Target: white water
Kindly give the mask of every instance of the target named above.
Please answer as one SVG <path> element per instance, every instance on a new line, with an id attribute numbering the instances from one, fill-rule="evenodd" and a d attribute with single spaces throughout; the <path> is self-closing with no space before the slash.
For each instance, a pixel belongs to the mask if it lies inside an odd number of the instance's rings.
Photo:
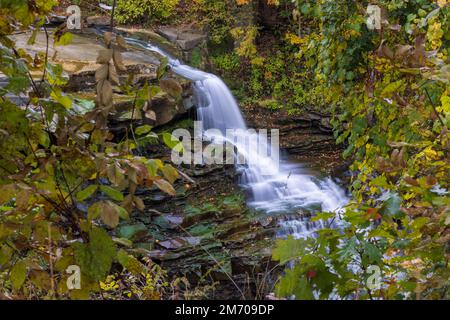
<path id="1" fill-rule="evenodd" d="M 300 166 L 283 161 L 279 164 L 264 152 L 260 152 L 261 143 L 267 151 L 269 147 L 266 140 L 259 135 L 245 132 L 247 128 L 238 105 L 230 90 L 219 77 L 182 64 L 158 48 L 133 39 L 126 39 L 130 42 L 134 43 L 148 50 L 155 51 L 169 59 L 169 64 L 175 73 L 194 82 L 194 92 L 196 97 L 198 118 L 203 122 L 203 130 L 219 129 L 224 139 L 225 129 L 242 129 L 243 139 L 247 143 L 237 143 L 236 148 L 248 160 L 246 165 L 239 165 L 238 170 L 242 172 L 240 182 L 243 187 L 250 191 L 251 197 L 250 206 L 268 213 L 281 213 L 301 211 L 301 209 L 315 209 L 329 212 L 336 211 L 347 203 L 347 199 L 344 190 L 328 178 L 324 180 L 319 180 L 305 173 Z M 285 234 L 291 234 L 295 237 L 304 237 L 314 233 L 322 225 L 312 222 L 307 218 L 287 219 L 281 222 L 282 229 Z"/>

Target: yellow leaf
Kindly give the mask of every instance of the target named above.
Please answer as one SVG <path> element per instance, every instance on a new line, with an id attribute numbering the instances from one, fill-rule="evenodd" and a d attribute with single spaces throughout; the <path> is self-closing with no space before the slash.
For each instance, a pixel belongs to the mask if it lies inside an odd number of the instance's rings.
<path id="1" fill-rule="evenodd" d="M 159 179 L 154 181 L 155 185 L 161 190 L 165 192 L 170 195 L 175 196 L 176 194 L 176 192 L 172 185 L 170 183 L 163 179 Z"/>

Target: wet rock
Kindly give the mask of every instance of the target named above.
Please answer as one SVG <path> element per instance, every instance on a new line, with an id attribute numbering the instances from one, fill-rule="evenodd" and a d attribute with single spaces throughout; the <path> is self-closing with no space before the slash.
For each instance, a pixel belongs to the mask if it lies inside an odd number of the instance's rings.
<path id="1" fill-rule="evenodd" d="M 60 25 L 67 22 L 67 16 L 63 15 L 51 14 L 48 17 L 48 23 L 51 25 Z"/>
<path id="2" fill-rule="evenodd" d="M 186 242 L 185 239 L 181 238 L 175 238 L 173 239 L 169 239 L 165 241 L 158 242 L 158 245 L 166 249 L 178 249 L 184 246 L 186 246 Z"/>
<path id="3" fill-rule="evenodd" d="M 197 214 L 193 214 L 185 216 L 183 223 L 183 227 L 188 227 L 193 225 L 201 221 L 208 220 L 216 215 L 216 213 L 212 211 L 209 211 L 205 212 L 200 212 Z"/>
<path id="4" fill-rule="evenodd" d="M 321 134 L 312 134 L 308 135 L 299 135 L 296 137 L 288 136 L 292 139 L 287 139 L 286 143 L 283 144 L 283 148 L 288 151 L 292 154 L 301 155 L 305 155 L 312 152 L 323 152 L 335 150 L 336 146 L 335 141 L 333 136 Z"/>
<path id="5" fill-rule="evenodd" d="M 171 229 L 175 229 L 181 225 L 183 223 L 184 217 L 180 215 L 176 215 L 169 214 L 161 216 L 154 220 L 155 223 L 164 228 Z"/>
<path id="6" fill-rule="evenodd" d="M 182 57 L 182 52 L 180 48 L 176 44 L 176 43 L 168 40 L 164 37 L 157 33 L 151 30 L 147 29 L 135 28 L 117 27 L 116 29 L 126 33 L 137 39 L 149 42 L 157 46 L 172 55 L 173 57 L 180 58 Z"/>
<path id="7" fill-rule="evenodd" d="M 250 279 L 245 273 L 261 277 L 270 258 L 275 233 L 276 221 L 254 215 L 246 206 L 235 177 L 230 171 L 234 171 L 234 167 L 217 166 L 213 168 L 202 168 L 196 177 L 191 176 L 195 181 L 195 187 L 187 188 L 185 195 L 151 204 L 151 208 L 164 214 L 148 218 L 149 214 L 137 212 L 131 216 L 133 220 L 142 221 L 148 228 L 147 234 L 139 244 L 143 254 L 157 262 L 173 276 L 185 276 L 192 286 L 205 285 L 205 280 L 199 281 L 208 272 L 211 280 L 217 282 L 214 298 L 242 297 L 231 279 L 241 287 L 256 287 L 256 279 Z M 144 198 L 146 203 L 150 203 L 148 198 L 153 199 L 158 193 L 148 191 L 140 196 Z M 184 170 L 186 173 L 195 171 Z"/>
<path id="8" fill-rule="evenodd" d="M 279 129 L 279 135 L 280 149 L 294 161 L 300 162 L 307 168 L 313 170 L 317 174 L 323 173 L 328 175 L 335 171 L 344 162 L 342 158 L 342 146 L 336 144 L 330 119 L 332 115 L 326 114 L 322 114 L 318 111 L 306 110 L 300 114 L 296 115 L 289 115 L 284 109 L 276 110 L 272 110 L 257 105 L 249 106 L 243 105 L 242 110 L 245 118 L 250 128 Z"/>
<path id="9" fill-rule="evenodd" d="M 142 223 L 137 224 L 120 226 L 117 232 L 120 237 L 128 239 L 136 239 L 140 237 L 142 237 L 146 235 L 148 231 L 147 227 Z"/>
<path id="10" fill-rule="evenodd" d="M 189 110 L 195 107 L 195 101 L 193 96 L 189 96 L 183 99 L 183 106 L 185 110 Z"/>

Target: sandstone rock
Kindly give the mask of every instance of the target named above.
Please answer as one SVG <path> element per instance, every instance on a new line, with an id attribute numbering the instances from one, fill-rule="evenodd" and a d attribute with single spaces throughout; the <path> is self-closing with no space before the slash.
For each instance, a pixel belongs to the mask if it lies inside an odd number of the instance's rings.
<path id="1" fill-rule="evenodd" d="M 168 40 L 172 42 L 175 42 L 178 38 L 178 33 L 176 29 L 174 28 L 162 27 L 157 30 L 158 35 L 159 34 Z"/>
<path id="2" fill-rule="evenodd" d="M 88 34 L 74 34 L 72 42 L 65 46 L 60 46 L 55 48 L 51 45 L 54 39 L 50 39 L 49 55 L 51 63 L 56 63 L 61 64 L 70 77 L 66 90 L 71 91 L 79 91 L 88 90 L 95 83 L 94 76 L 95 71 L 99 66 L 96 62 L 98 52 L 104 48 L 103 43 L 97 39 L 94 35 Z M 156 71 L 160 63 L 159 56 L 150 52 L 130 51 L 123 52 L 123 62 L 129 72 L 134 73 L 136 82 L 156 79 Z M 41 31 L 36 37 L 35 44 L 29 45 L 27 42 L 31 34 L 26 33 L 13 36 L 18 48 L 22 48 L 33 56 L 38 52 L 44 52 L 46 49 L 46 37 Z"/>
<path id="3" fill-rule="evenodd" d="M 205 35 L 189 33 L 183 33 L 179 35 L 177 42 L 181 49 L 186 51 L 191 50 L 198 46 L 206 40 L 207 38 Z"/>
<path id="4" fill-rule="evenodd" d="M 324 132 L 329 132 L 331 133 L 333 129 L 330 118 L 322 118 L 320 121 L 320 126 L 319 124 L 320 129 Z"/>
<path id="5" fill-rule="evenodd" d="M 184 112 L 180 107 L 176 101 L 176 100 L 171 97 L 167 94 L 158 94 L 152 101 L 151 109 L 156 113 L 156 121 L 155 126 L 160 126 L 169 123 L 177 115 Z"/>
<path id="6" fill-rule="evenodd" d="M 61 64 L 64 70 L 69 76 L 69 80 L 64 90 L 68 92 L 72 92 L 79 96 L 84 94 L 91 99 L 95 99 L 95 71 L 101 66 L 96 63 L 98 52 L 104 48 L 103 44 L 96 35 L 86 34 L 75 34 L 71 43 L 65 46 L 57 47 L 49 46 L 49 52 L 50 62 Z M 168 83 L 176 85 L 177 95 L 173 97 L 163 91 L 155 96 L 151 104 L 152 117 L 146 117 L 141 109 L 134 113 L 134 120 L 140 120 L 155 126 L 165 125 L 178 116 L 184 113 L 195 104 L 192 99 L 192 90 L 190 82 L 169 73 Z M 157 83 L 157 70 L 160 64 L 160 55 L 131 49 L 122 53 L 123 62 L 128 72 L 118 73 L 123 83 L 131 73 L 134 77 L 134 82 L 142 84 L 150 82 Z M 116 128 L 120 131 L 126 127 L 131 118 L 131 109 L 134 98 L 116 93 L 114 97 L 116 114 L 111 116 L 113 123 L 126 123 Z M 39 32 L 34 45 L 28 45 L 29 33 L 14 36 L 17 46 L 25 50 L 32 55 L 46 50 L 46 36 Z M 41 74 L 35 74 L 37 80 Z M 49 39 L 51 44 L 53 39 Z"/>
<path id="7" fill-rule="evenodd" d="M 185 51 L 191 50 L 203 43 L 207 38 L 207 36 L 203 34 L 191 31 L 186 31 L 171 27 L 162 27 L 157 30 L 158 35 L 159 34 L 168 40 L 172 42 L 177 43 L 180 48 Z"/>
<path id="8" fill-rule="evenodd" d="M 110 24 L 110 17 L 106 16 L 91 16 L 86 18 L 86 22 L 88 26 L 109 26 Z"/>
<path id="9" fill-rule="evenodd" d="M 181 59 L 182 54 L 181 50 L 176 44 L 176 43 L 168 40 L 164 37 L 157 33 L 147 29 L 117 27 L 116 29 L 127 33 L 131 35 L 135 38 L 141 40 L 150 42 L 155 45 L 167 52 L 173 56 Z"/>
<path id="10" fill-rule="evenodd" d="M 50 24 L 59 25 L 66 22 L 67 21 L 67 17 L 64 15 L 62 15 L 50 14 L 48 19 Z"/>

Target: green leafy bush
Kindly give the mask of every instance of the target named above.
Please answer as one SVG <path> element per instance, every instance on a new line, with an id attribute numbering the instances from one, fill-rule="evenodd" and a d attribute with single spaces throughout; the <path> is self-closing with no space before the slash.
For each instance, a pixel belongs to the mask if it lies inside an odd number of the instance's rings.
<path id="1" fill-rule="evenodd" d="M 117 2 L 116 15 L 116 20 L 120 23 L 135 23 L 139 22 L 143 23 L 150 22 L 164 22 L 174 14 L 174 10 L 180 0 L 120 0 Z"/>
<path id="2" fill-rule="evenodd" d="M 370 31 L 366 25 L 366 1 L 318 1 L 298 0 L 298 9 L 308 18 L 316 21 L 315 28 L 300 36 L 288 35 L 291 43 L 299 46 L 298 55 L 310 75 L 307 95 L 324 96 L 333 108 L 335 117 L 333 121 L 337 143 L 345 143 L 347 147 L 343 155 L 352 161 L 351 169 L 354 174 L 351 181 L 352 200 L 341 214 L 320 213 L 313 220 L 321 220 L 327 227 L 320 230 L 316 238 L 279 240 L 273 252 L 274 259 L 291 266 L 277 284 L 276 293 L 284 298 L 293 295 L 298 299 L 327 299 L 337 294 L 341 298 L 364 299 L 448 299 L 450 286 L 449 249 L 450 205 L 448 175 L 450 165 L 448 160 L 450 116 L 449 55 L 450 33 L 448 16 L 450 8 L 446 1 L 377 1 L 385 10 L 384 31 Z M 328 224 L 330 220 L 339 221 L 341 231 Z"/>

